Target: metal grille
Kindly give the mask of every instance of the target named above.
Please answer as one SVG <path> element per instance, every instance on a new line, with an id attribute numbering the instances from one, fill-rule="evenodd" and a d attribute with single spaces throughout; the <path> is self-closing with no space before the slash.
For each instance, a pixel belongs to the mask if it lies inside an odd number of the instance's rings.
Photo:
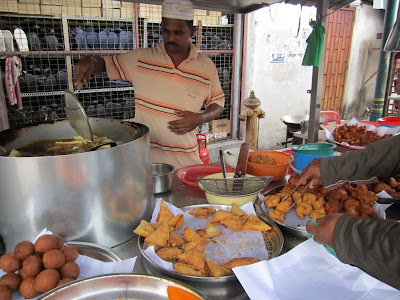
<path id="1" fill-rule="evenodd" d="M 46 114 L 54 119 L 65 118 L 64 103 L 64 91 L 74 89 L 74 75 L 73 66 L 82 57 L 88 55 L 110 55 L 124 52 L 139 47 L 153 47 L 162 40 L 160 27 L 161 17 L 161 6 L 111 0 L 20 0 L 4 0 L 7 4 L 0 6 L 0 30 L 10 32 L 14 50 L 2 49 L 0 39 L 0 58 L 1 76 L 4 82 L 6 57 L 18 56 L 21 60 L 22 70 L 19 81 L 22 98 L 22 109 L 15 105 L 7 105 L 10 128 L 43 119 Z M 212 59 L 217 67 L 222 87 L 226 97 L 225 107 L 219 119 L 230 121 L 232 102 L 232 73 L 234 50 L 234 15 L 223 16 L 220 12 L 196 10 L 195 15 L 196 34 L 192 40 L 198 50 Z M 78 97 L 89 116 L 119 119 L 132 119 L 134 115 L 134 88 L 130 82 L 122 81 L 110 81 L 105 73 L 94 76 L 87 87 L 82 89 Z M 30 49 L 24 49 L 24 45 L 16 38 L 15 29 L 21 29 L 26 36 L 26 46 Z M 218 134 L 218 130 L 210 124 L 204 124 L 200 131 L 207 133 Z M 6 103 L 9 100 L 6 92 Z M 225 137 L 231 132 L 226 132 Z"/>
<path id="2" fill-rule="evenodd" d="M 272 181 L 273 177 L 271 176 L 267 176 L 263 177 L 256 177 L 222 178 L 198 178 L 199 187 L 204 191 L 211 194 L 223 196 L 242 196 L 257 193 L 261 191 Z"/>

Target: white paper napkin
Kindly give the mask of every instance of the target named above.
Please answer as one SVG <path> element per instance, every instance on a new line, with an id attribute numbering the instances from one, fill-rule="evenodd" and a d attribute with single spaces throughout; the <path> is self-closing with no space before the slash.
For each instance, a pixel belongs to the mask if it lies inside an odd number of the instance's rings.
<path id="1" fill-rule="evenodd" d="M 374 278 L 357 268 L 341 262 L 334 256 L 328 253 L 322 245 L 315 243 L 313 239 L 309 239 L 288 252 L 268 261 L 262 261 L 251 265 L 233 268 L 233 270 L 247 294 L 253 300 L 265 299 L 272 300 L 297 300 L 302 299 L 313 300 L 320 299 L 329 300 L 380 299 L 391 300 L 400 299 L 400 292 L 386 284 Z"/>
<path id="2" fill-rule="evenodd" d="M 78 279 L 101 275 L 116 273 L 131 273 L 135 264 L 137 256 L 135 257 L 116 262 L 104 262 L 88 257 L 89 256 L 78 255 L 76 262 L 80 268 L 80 274 Z M 39 234 L 32 242 L 35 243 L 37 239 L 41 236 L 45 234 L 53 234 L 52 232 L 47 230 L 48 229 L 43 229 Z M 19 292 L 14 292 L 12 300 L 22 300 L 24 299 Z M 0 271 L 0 277 L 5 274 L 1 269 Z M 31 299 L 36 299 L 40 296 L 36 297 Z"/>

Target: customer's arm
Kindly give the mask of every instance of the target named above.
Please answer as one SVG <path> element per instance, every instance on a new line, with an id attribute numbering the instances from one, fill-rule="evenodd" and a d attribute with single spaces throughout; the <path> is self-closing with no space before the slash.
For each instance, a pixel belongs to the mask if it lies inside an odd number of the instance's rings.
<path id="1" fill-rule="evenodd" d="M 320 159 L 320 171 L 322 182 L 325 187 L 333 187 L 348 181 L 355 181 L 358 183 L 366 183 L 376 177 L 388 177 L 400 173 L 400 135 L 383 139 L 370 145 L 363 150 L 348 152 L 339 157 L 325 157 Z"/>
<path id="2" fill-rule="evenodd" d="M 400 290 L 400 244 L 398 241 L 400 234 L 400 224 L 391 222 L 381 219 L 361 219 L 345 214 L 337 221 L 334 233 L 334 248 L 338 257 L 342 262 L 356 266 L 375 278 L 390 285 L 395 288 Z"/>

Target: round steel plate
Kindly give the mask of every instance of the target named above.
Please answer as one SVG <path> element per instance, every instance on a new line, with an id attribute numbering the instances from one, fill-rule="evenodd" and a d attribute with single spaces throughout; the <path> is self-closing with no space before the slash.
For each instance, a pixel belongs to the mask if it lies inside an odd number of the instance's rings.
<path id="1" fill-rule="evenodd" d="M 89 300 L 123 299 L 158 300 L 168 300 L 167 287 L 170 286 L 180 288 L 201 299 L 209 299 L 198 292 L 187 286 L 170 280 L 153 276 L 133 274 L 109 274 L 81 279 L 59 287 L 48 292 L 39 297 L 40 300 Z"/>
<path id="2" fill-rule="evenodd" d="M 86 256 L 105 262 L 116 262 L 121 261 L 121 258 L 116 254 L 109 248 L 98 244 L 85 242 L 79 242 L 71 241 L 66 243 L 76 248 L 77 249 L 79 254 L 82 255 Z"/>
<path id="3" fill-rule="evenodd" d="M 269 259 L 273 258 L 279 255 L 283 247 L 284 240 L 282 233 L 276 224 L 270 220 L 259 214 L 257 215 L 260 219 L 266 223 L 271 226 L 271 230 L 266 232 L 262 232 L 265 242 L 268 253 Z M 143 251 L 144 243 L 144 238 L 139 236 L 138 242 L 138 246 L 143 257 L 153 266 L 157 269 L 173 277 L 181 279 L 200 282 L 217 283 L 225 282 L 233 280 L 236 280 L 236 276 L 234 275 L 220 277 L 219 279 L 212 277 L 208 277 L 194 276 L 182 274 L 174 271 L 165 270 L 161 268 L 150 259 Z M 181 207 L 182 211 L 187 212 L 195 208 L 202 207 L 211 207 L 216 209 L 220 209 L 230 211 L 231 206 L 227 205 L 209 204 L 202 204 L 200 205 L 190 205 L 192 206 Z"/>

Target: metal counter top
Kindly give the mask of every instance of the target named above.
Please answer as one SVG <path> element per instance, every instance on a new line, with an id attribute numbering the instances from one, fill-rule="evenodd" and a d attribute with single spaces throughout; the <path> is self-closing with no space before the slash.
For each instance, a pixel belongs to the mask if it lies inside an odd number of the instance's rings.
<path id="1" fill-rule="evenodd" d="M 238 280 L 231 281 L 227 283 L 215 283 L 215 284 L 187 281 L 172 277 L 149 264 L 141 254 L 138 247 L 138 237 L 136 236 L 128 241 L 112 248 L 122 259 L 137 256 L 137 260 L 132 273 L 139 274 L 150 274 L 155 276 L 167 278 L 176 281 L 181 282 L 192 287 L 212 299 L 224 300 L 225 299 L 236 300 L 249 299 L 249 298 Z M 191 187 L 183 183 L 175 176 L 174 177 L 171 191 L 162 194 L 154 195 L 154 204 L 159 197 L 178 207 L 199 204 L 206 204 L 208 203 L 205 197 L 205 193 L 198 188 Z M 284 237 L 284 245 L 281 254 L 285 253 L 305 240 L 306 239 L 295 236 L 284 228 L 280 227 Z M 391 205 L 386 211 L 388 220 L 396 222 L 400 221 L 400 206 Z M 286 178 L 276 182 L 272 182 L 265 190 L 270 190 L 277 186 L 282 185 L 287 183 Z M 262 213 L 258 205 L 255 205 L 256 211 Z"/>
<path id="2" fill-rule="evenodd" d="M 137 260 L 132 273 L 139 274 L 149 274 L 170 279 L 176 281 L 181 282 L 192 287 L 212 299 L 224 300 L 225 299 L 236 300 L 249 299 L 249 298 L 238 280 L 234 280 L 227 283 L 206 283 L 187 281 L 181 279 L 177 279 L 157 269 L 147 262 L 145 258 L 142 256 L 138 247 L 138 237 L 136 236 L 128 241 L 112 248 L 113 251 L 123 259 L 137 256 Z M 200 204 L 206 204 L 208 203 L 205 197 L 205 193 L 198 188 L 192 187 L 183 183 L 175 176 L 174 177 L 171 191 L 162 194 L 154 195 L 154 203 L 160 198 L 178 207 Z M 289 232 L 285 232 L 284 228 L 281 228 L 284 238 L 284 245 L 281 254 L 288 251 L 305 240 L 294 236 Z M 285 184 L 287 180 L 282 180 L 269 184 L 268 189 L 272 188 L 275 186 Z M 256 204 L 256 211 L 261 213 L 261 211 Z"/>

